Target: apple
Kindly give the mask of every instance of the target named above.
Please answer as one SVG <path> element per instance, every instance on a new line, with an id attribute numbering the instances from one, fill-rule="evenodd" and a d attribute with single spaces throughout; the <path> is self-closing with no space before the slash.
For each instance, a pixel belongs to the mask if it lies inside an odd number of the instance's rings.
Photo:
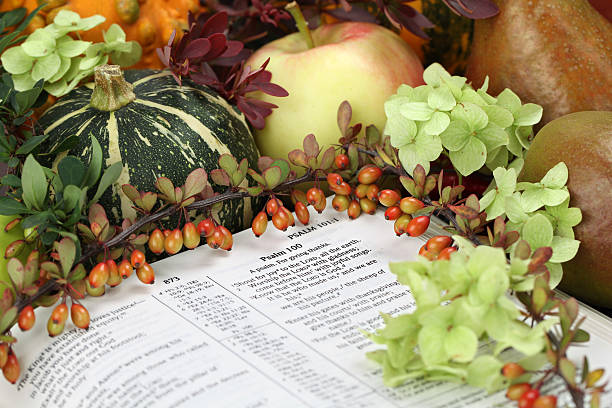
<path id="1" fill-rule="evenodd" d="M 382 131 L 386 121 L 384 103 L 388 97 L 395 93 L 400 84 L 415 86 L 423 84 L 423 67 L 417 55 L 396 33 L 375 24 L 356 22 L 321 25 L 310 33 L 314 47 L 309 48 L 309 34 L 302 32 L 294 33 L 267 44 L 255 52 L 245 63 L 255 69 L 270 58 L 267 68 L 272 74 L 272 82 L 284 87 L 289 93 L 289 97 L 279 98 L 260 93 L 250 95 L 279 106 L 267 117 L 264 130 L 255 130 L 255 141 L 262 155 L 285 159 L 290 151 L 302 147 L 302 141 L 307 134 L 313 133 L 322 148 L 338 142 L 340 135 L 337 123 L 337 111 L 341 101 L 348 100 L 353 112 L 352 121 L 366 126 L 372 124 Z"/>

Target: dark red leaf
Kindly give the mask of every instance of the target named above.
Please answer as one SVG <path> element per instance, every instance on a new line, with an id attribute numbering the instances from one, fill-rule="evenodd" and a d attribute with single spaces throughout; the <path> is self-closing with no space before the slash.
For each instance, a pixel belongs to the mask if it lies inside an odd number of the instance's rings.
<path id="1" fill-rule="evenodd" d="M 493 1 L 489 0 L 443 0 L 452 11 L 459 15 L 472 19 L 483 19 L 493 17 L 499 13 L 499 9 Z"/>
<path id="2" fill-rule="evenodd" d="M 199 38 L 189 43 L 186 47 L 182 54 L 183 57 L 193 59 L 197 58 L 201 58 L 209 52 L 211 48 L 211 42 L 206 38 Z"/>
<path id="3" fill-rule="evenodd" d="M 226 12 L 218 12 L 209 18 L 204 25 L 201 34 L 205 36 L 210 36 L 216 33 L 223 33 L 227 29 L 228 23 L 228 16 Z"/>

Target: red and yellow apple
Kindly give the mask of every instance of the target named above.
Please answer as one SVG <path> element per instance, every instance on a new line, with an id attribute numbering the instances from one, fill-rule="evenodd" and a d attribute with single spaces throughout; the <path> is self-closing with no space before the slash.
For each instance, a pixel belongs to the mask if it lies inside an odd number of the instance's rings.
<path id="1" fill-rule="evenodd" d="M 262 100 L 279 105 L 266 120 L 265 129 L 255 131 L 255 139 L 262 155 L 283 158 L 293 149 L 301 148 L 304 137 L 310 133 L 314 133 L 322 148 L 337 142 L 340 136 L 337 124 L 337 109 L 342 101 L 348 100 L 353 108 L 353 123 L 374 124 L 381 132 L 386 122 L 384 102 L 402 83 L 414 86 L 423 84 L 423 66 L 414 51 L 395 33 L 383 27 L 369 23 L 349 22 L 321 26 L 311 32 L 314 46 L 309 48 L 306 37 L 303 33 L 295 33 L 269 43 L 254 53 L 246 63 L 255 69 L 269 58 L 268 70 L 272 72 L 272 81 L 289 91 L 289 97 L 279 98 L 260 93 L 252 95 Z"/>

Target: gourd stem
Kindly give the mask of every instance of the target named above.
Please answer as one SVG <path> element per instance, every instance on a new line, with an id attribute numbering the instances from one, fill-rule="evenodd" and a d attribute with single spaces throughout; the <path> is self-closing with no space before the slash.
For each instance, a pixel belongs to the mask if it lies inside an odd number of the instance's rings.
<path id="1" fill-rule="evenodd" d="M 308 24 L 305 19 L 298 4 L 294 1 L 293 1 L 285 6 L 285 8 L 292 16 L 296 23 L 297 28 L 302 35 L 306 42 L 308 49 L 314 48 L 315 46 Z"/>
<path id="2" fill-rule="evenodd" d="M 122 71 L 118 65 L 108 65 L 104 64 L 95 68 L 94 72 L 95 86 L 91 96 L 90 103 L 91 107 L 103 111 L 114 111 L 130 103 L 136 98 L 133 90 L 133 86 L 124 79 Z"/>

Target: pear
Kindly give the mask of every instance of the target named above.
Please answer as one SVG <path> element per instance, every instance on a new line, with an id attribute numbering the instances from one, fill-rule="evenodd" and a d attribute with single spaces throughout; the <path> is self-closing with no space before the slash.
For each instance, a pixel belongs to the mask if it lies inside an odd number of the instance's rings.
<path id="1" fill-rule="evenodd" d="M 566 115 L 550 122 L 539 131 L 527 153 L 521 179 L 532 182 L 539 181 L 551 167 L 562 161 L 568 166 L 569 176 L 567 185 L 570 193 L 570 206 L 581 208 L 583 220 L 575 229 L 575 238 L 581 241 L 577 256 L 563 265 L 564 273 L 561 289 L 595 306 L 612 308 L 612 260 L 608 258 L 612 251 L 612 111 L 584 111 Z"/>

